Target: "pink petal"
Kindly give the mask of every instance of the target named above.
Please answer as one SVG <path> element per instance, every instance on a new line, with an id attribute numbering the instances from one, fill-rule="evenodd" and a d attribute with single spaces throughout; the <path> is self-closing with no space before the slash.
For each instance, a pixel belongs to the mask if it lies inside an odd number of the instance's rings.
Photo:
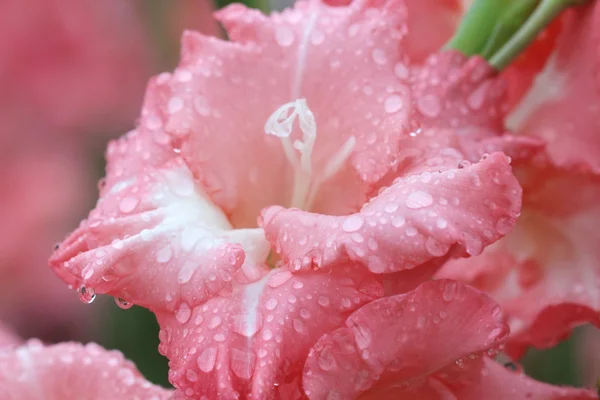
<path id="1" fill-rule="evenodd" d="M 268 254 L 268 245 L 259 229 L 233 230 L 223 212 L 215 207 L 199 187 L 184 163 L 160 141 L 148 125 L 152 125 L 152 107 L 148 104 L 141 130 L 112 144 L 108 151 L 107 177 L 97 207 L 72 235 L 64 241 L 51 260 L 51 266 L 63 280 L 76 288 L 82 287 L 104 293 L 153 309 L 174 309 L 182 300 L 194 307 L 230 284 L 234 275 L 244 264 L 242 280 L 256 279 L 266 272 L 261 265 Z"/>
<path id="2" fill-rule="evenodd" d="M 303 384 L 309 399 L 325 399 L 336 395 L 340 398 L 355 398 L 364 392 L 377 391 L 388 386 L 402 386 L 402 382 L 407 382 L 404 388 L 408 387 L 408 381 L 432 374 L 458 359 L 483 351 L 498 344 L 500 339 L 508 333 L 508 328 L 502 321 L 502 315 L 497 305 L 487 296 L 462 284 L 450 281 L 429 281 L 410 293 L 376 300 L 353 313 L 342 327 L 322 337 L 309 353 L 304 372 Z"/>
<path id="3" fill-rule="evenodd" d="M 312 158 L 314 171 L 318 175 L 333 156 L 352 135 L 356 143 L 349 161 L 352 167 L 329 182 L 362 199 L 365 189 L 361 181 L 374 182 L 391 169 L 399 133 L 408 132 L 407 123 L 410 105 L 401 44 L 404 16 L 400 2 L 392 0 L 379 3 L 360 0 L 347 7 L 331 7 L 317 1 L 300 2 L 292 9 L 266 16 L 237 4 L 218 12 L 218 17 L 226 27 L 232 43 L 189 33 L 184 38 L 181 65 L 169 79 L 161 110 L 172 110 L 165 125 L 168 133 L 181 145 L 181 151 L 195 176 L 201 181 L 211 198 L 230 215 L 235 226 L 252 226 L 261 208 L 273 204 L 289 204 L 291 200 L 292 169 L 284 155 L 280 140 L 263 132 L 266 119 L 281 105 L 303 97 L 315 115 L 318 133 Z M 334 205 L 322 194 L 316 201 L 317 207 L 338 209 L 343 197 L 338 194 Z"/>
<path id="4" fill-rule="evenodd" d="M 101 399 L 128 400 L 139 398 L 150 400 L 171 399 L 172 391 L 156 386 L 145 380 L 132 363 L 124 359 L 119 351 L 108 351 L 92 343 L 85 345 L 74 343 L 66 343 L 44 347 L 39 341 L 33 340 L 16 349 L 0 350 L 0 399 L 35 399 L 42 398 L 50 400 Z"/>
<path id="5" fill-rule="evenodd" d="M 295 269 L 307 268 L 311 266 L 324 268 L 346 260 L 358 261 L 368 267 L 372 272 L 385 273 L 409 269 L 439 257 L 479 254 L 484 247 L 510 231 L 515 221 L 520 205 L 520 192 L 505 157 L 500 154 L 494 154 L 477 163 L 433 173 L 427 171 L 422 174 L 399 178 L 363 207 L 359 213 L 346 216 L 329 216 L 310 213 L 295 209 L 286 210 L 280 207 L 269 207 L 263 213 L 262 222 L 267 238 L 285 261 Z"/>
<path id="6" fill-rule="evenodd" d="M 443 267 L 438 276 L 446 278 L 459 279 L 474 285 L 492 295 L 506 313 L 511 327 L 511 350 L 516 357 L 528 346 L 551 347 L 567 336 L 572 328 L 588 321 L 600 327 L 600 278 L 598 242 L 600 238 L 594 222 L 600 220 L 600 209 L 596 201 L 600 196 L 600 184 L 599 177 L 548 168 L 544 169 L 518 169 L 525 188 L 523 212 L 513 232 L 475 258 L 451 261 Z"/>
<path id="7" fill-rule="evenodd" d="M 218 394 L 224 398 L 234 398 L 236 392 L 243 398 L 265 398 L 274 394 L 273 387 L 282 398 L 293 398 L 290 393 L 298 393 L 301 373 L 306 354 L 320 336 L 341 325 L 350 314 L 364 304 L 382 295 L 381 284 L 371 276 L 364 274 L 361 268 L 348 266 L 338 268 L 330 274 L 311 273 L 294 275 L 287 269 L 274 269 L 264 278 L 252 284 L 234 287 L 232 294 L 214 298 L 200 306 L 173 314 L 157 314 L 161 328 L 161 340 L 160 351 L 170 359 L 170 380 L 176 387 L 192 398 L 208 397 L 213 399 Z M 290 397 L 282 397 L 287 392 Z"/>
<path id="8" fill-rule="evenodd" d="M 529 92 L 508 120 L 509 126 L 523 135 L 540 138 L 548 143 L 548 153 L 553 163 L 559 166 L 570 167 L 576 166 L 600 173 L 600 141 L 597 134 L 600 130 L 600 121 L 597 117 L 597 105 L 600 101 L 600 79 L 597 74 L 600 63 L 600 50 L 597 45 L 600 34 L 600 5 L 594 2 L 565 16 L 563 32 L 559 38 L 557 49 Z"/>
<path id="9" fill-rule="evenodd" d="M 454 384 L 453 391 L 458 399 L 465 400 L 478 400 L 488 398 L 492 398 L 500 400 L 514 400 L 518 399 L 537 400 L 575 400 L 598 399 L 598 396 L 591 390 L 555 386 L 536 381 L 519 372 L 511 371 L 500 364 L 488 358 L 484 358 L 484 364 L 480 371 L 480 376 L 478 382 L 466 382 L 462 385 L 458 384 Z"/>

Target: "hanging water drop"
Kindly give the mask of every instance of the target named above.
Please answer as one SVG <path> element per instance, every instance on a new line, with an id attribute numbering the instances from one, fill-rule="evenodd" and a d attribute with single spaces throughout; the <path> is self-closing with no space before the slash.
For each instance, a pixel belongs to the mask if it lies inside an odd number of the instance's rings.
<path id="1" fill-rule="evenodd" d="M 130 309 L 133 305 L 133 303 L 127 301 L 119 297 L 115 297 L 115 302 L 119 308 L 126 310 L 126 309 Z"/>
<path id="2" fill-rule="evenodd" d="M 83 286 L 81 286 L 78 290 L 79 297 L 82 302 L 86 304 L 90 304 L 95 300 L 96 296 L 94 289 L 90 287 L 90 288 Z"/>

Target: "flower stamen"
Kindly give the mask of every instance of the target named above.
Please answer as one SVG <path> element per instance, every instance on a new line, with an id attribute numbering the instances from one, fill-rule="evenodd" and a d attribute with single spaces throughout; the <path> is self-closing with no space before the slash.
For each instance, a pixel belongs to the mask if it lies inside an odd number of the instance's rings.
<path id="1" fill-rule="evenodd" d="M 265 124 L 265 133 L 280 138 L 286 157 L 294 169 L 294 184 L 291 207 L 306 209 L 311 207 L 320 185 L 336 174 L 342 167 L 352 152 L 357 140 L 351 136 L 325 166 L 318 176 L 313 175 L 312 155 L 317 135 L 317 131 L 315 118 L 305 99 L 301 98 L 280 106 L 267 120 Z M 296 118 L 302 134 L 302 140 L 295 140 L 292 144 L 291 136 Z M 295 154 L 294 149 L 300 154 L 300 158 Z"/>

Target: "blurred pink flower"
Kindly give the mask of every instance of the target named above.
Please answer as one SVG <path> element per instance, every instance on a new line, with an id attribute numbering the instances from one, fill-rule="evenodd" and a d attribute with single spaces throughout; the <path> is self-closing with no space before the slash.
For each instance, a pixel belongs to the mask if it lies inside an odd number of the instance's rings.
<path id="1" fill-rule="evenodd" d="M 523 211 L 514 231 L 505 238 L 490 247 L 479 257 L 448 263 L 439 276 L 449 278 L 460 278 L 490 293 L 507 313 L 512 335 L 511 341 L 513 354 L 518 356 L 528 345 L 550 347 L 562 340 L 574 326 L 587 322 L 600 326 L 600 263 L 598 222 L 600 218 L 600 121 L 597 116 L 600 93 L 598 73 L 600 66 L 600 49 L 597 42 L 600 37 L 600 4 L 595 2 L 581 9 L 567 14 L 557 48 L 533 87 L 509 118 L 507 123 L 522 137 L 536 138 L 546 144 L 544 152 L 533 160 L 515 163 L 515 172 L 524 189 Z"/>
<path id="2" fill-rule="evenodd" d="M 0 348 L 0 398 L 8 400 L 27 399 L 62 400 L 96 399 L 127 400 L 137 399 L 152 400 L 166 400 L 172 397 L 172 391 L 152 384 L 144 379 L 132 363 L 124 359 L 119 351 L 108 351 L 95 344 L 62 343 L 57 345 L 45 346 L 37 340 L 31 340 L 19 347 Z"/>
<path id="3" fill-rule="evenodd" d="M 40 136 L 70 134 L 92 127 L 99 129 L 121 128 L 130 121 L 138 109 L 145 82 L 150 72 L 149 46 L 143 42 L 144 38 L 140 18 L 131 2 L 112 1 L 100 2 L 89 0 L 79 1 L 61 0 L 25 2 L 17 0 L 4 0 L 0 6 L 0 21 L 4 33 L 0 39 L 0 53 L 4 57 L 0 66 L 0 85 L 4 88 L 0 105 L 0 133 L 7 134 L 17 132 L 33 132 Z M 101 126 L 108 120 L 110 126 Z"/>

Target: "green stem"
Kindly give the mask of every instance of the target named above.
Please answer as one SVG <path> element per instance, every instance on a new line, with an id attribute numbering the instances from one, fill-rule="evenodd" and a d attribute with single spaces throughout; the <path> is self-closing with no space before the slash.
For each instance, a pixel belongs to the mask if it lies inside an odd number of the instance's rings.
<path id="1" fill-rule="evenodd" d="M 521 27 L 531 15 L 539 3 L 539 0 L 519 0 L 513 2 L 498 18 L 491 34 L 487 39 L 486 45 L 480 54 L 483 58 L 488 59 L 500 49 Z"/>
<path id="2" fill-rule="evenodd" d="M 561 12 L 570 7 L 585 4 L 591 0 L 476 0 L 461 23 L 456 33 L 445 48 L 457 50 L 468 56 L 479 55 L 488 60 L 495 69 L 500 71 L 510 64 Z"/>
<path id="3" fill-rule="evenodd" d="M 536 8 L 527 20 L 513 36 L 494 54 L 489 59 L 490 64 L 498 70 L 502 70 L 507 66 L 535 39 L 537 35 L 565 9 L 574 5 L 582 4 L 589 0 L 542 0 L 540 5 Z"/>
<path id="4" fill-rule="evenodd" d="M 456 33 L 445 47 L 458 50 L 467 56 L 471 56 L 479 53 L 485 46 L 488 38 L 491 34 L 498 16 L 509 6 L 513 0 L 476 0 L 463 19 Z"/>

